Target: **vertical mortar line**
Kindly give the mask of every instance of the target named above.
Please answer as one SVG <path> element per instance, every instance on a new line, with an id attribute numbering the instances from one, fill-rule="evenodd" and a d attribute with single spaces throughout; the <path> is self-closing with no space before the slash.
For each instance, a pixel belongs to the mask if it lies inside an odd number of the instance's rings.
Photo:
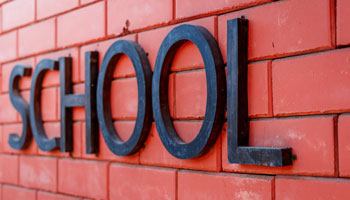
<path id="1" fill-rule="evenodd" d="M 337 5 L 336 1 L 338 0 L 331 0 L 330 3 L 330 23 L 331 39 L 331 43 L 332 43 L 331 45 L 336 48 L 337 44 L 336 39 L 336 14 L 337 6 L 335 5 Z"/>
<path id="2" fill-rule="evenodd" d="M 222 156 L 222 138 L 224 126 L 224 123 L 221 130 L 221 132 L 218 137 L 217 140 L 219 147 L 219 149 L 217 151 L 217 171 L 219 172 L 223 171 Z M 204 120 L 205 119 L 203 119 L 202 124 Z"/>
<path id="3" fill-rule="evenodd" d="M 105 25 L 104 30 L 105 28 L 104 32 L 105 30 L 105 36 L 109 35 L 108 34 L 108 26 L 107 28 L 108 24 L 108 4 L 107 0 L 104 0 L 105 8 L 104 18 L 105 20 L 104 19 Z"/>
<path id="4" fill-rule="evenodd" d="M 111 164 L 109 161 L 107 164 L 107 178 L 106 183 L 107 181 L 106 186 L 107 186 L 106 190 L 107 190 L 106 196 L 107 200 L 111 199 L 110 198 L 110 188 L 109 190 L 110 182 L 110 170 Z"/>
<path id="5" fill-rule="evenodd" d="M 273 107 L 273 90 L 272 86 L 273 88 L 272 81 L 273 81 L 272 78 L 272 60 L 270 60 L 269 62 L 268 60 L 267 67 L 267 71 L 268 87 L 268 114 L 271 118 L 272 117 L 274 116 Z"/>
<path id="6" fill-rule="evenodd" d="M 339 156 L 338 139 L 338 124 L 339 114 L 338 114 L 333 117 L 334 125 L 334 163 L 335 161 L 334 165 L 335 175 L 337 177 L 339 177 Z"/>
<path id="7" fill-rule="evenodd" d="M 214 37 L 216 40 L 218 44 L 218 16 L 214 16 Z"/>
<path id="8" fill-rule="evenodd" d="M 174 22 L 176 18 L 176 0 L 172 0 L 173 9 L 171 10 L 173 11 L 172 16 Z"/>
<path id="9" fill-rule="evenodd" d="M 271 200 L 275 200 L 276 199 L 275 194 L 275 183 L 276 175 L 274 175 L 272 180 L 271 187 Z"/>
<path id="10" fill-rule="evenodd" d="M 59 191 L 59 158 L 56 158 L 56 193 L 60 192 Z"/>
<path id="11" fill-rule="evenodd" d="M 17 157 L 17 162 L 18 166 L 17 171 L 17 184 L 20 185 L 20 155 L 21 157 L 20 153 Z"/>
<path id="12" fill-rule="evenodd" d="M 179 199 L 178 198 L 178 176 L 179 172 L 178 174 L 179 170 L 177 169 L 176 168 L 175 175 L 175 200 Z"/>
<path id="13" fill-rule="evenodd" d="M 34 22 L 38 21 L 37 20 L 37 0 L 35 0 L 34 3 Z"/>
<path id="14" fill-rule="evenodd" d="M 78 57 L 77 60 L 78 66 L 76 66 L 78 70 L 78 83 L 81 83 L 82 82 L 81 73 L 81 62 L 82 64 L 81 59 L 81 54 L 80 56 L 81 50 L 81 46 L 78 46 L 77 49 L 78 52 L 76 53 L 78 54 L 77 57 Z M 73 86 L 74 88 L 74 83 Z"/>
<path id="15" fill-rule="evenodd" d="M 18 59 L 19 55 L 19 32 L 17 28 L 16 33 L 16 59 Z"/>
<path id="16" fill-rule="evenodd" d="M 135 33 L 135 42 L 138 43 L 138 33 Z M 148 59 L 148 58 L 147 57 L 147 59 Z"/>
<path id="17" fill-rule="evenodd" d="M 54 37 L 55 42 L 54 40 L 55 49 L 57 49 L 58 45 L 58 21 L 57 17 L 55 17 L 54 22 L 55 29 L 54 32 L 55 36 Z"/>

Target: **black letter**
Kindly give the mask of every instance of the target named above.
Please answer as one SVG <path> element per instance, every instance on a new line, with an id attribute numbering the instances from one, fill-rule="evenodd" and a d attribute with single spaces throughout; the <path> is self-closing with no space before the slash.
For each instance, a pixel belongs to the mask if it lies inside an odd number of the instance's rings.
<path id="1" fill-rule="evenodd" d="M 98 52 L 85 52 L 85 94 L 73 95 L 72 80 L 72 58 L 68 57 L 59 58 L 60 76 L 60 99 L 61 107 L 60 105 L 61 113 L 61 152 L 71 152 L 73 149 L 73 139 L 72 116 L 72 107 L 81 106 L 85 106 L 86 130 L 86 153 L 98 153 L 98 125 L 96 109 L 96 88 L 98 73 Z"/>
<path id="2" fill-rule="evenodd" d="M 98 118 L 104 140 L 111 151 L 118 156 L 130 155 L 138 151 L 143 144 L 148 134 L 152 120 L 151 86 L 152 76 L 152 72 L 146 55 L 140 45 L 132 41 L 120 40 L 111 45 L 104 57 L 98 78 L 97 93 L 97 108 Z M 138 108 L 137 117 L 134 130 L 130 138 L 125 143 L 120 139 L 114 128 L 111 115 L 110 94 L 110 90 L 113 71 L 119 59 L 122 54 L 126 54 L 132 61 L 136 74 L 138 90 Z"/>
<path id="3" fill-rule="evenodd" d="M 9 90 L 9 94 L 11 102 L 18 112 L 20 113 L 22 121 L 22 133 L 20 137 L 17 134 L 11 133 L 9 137 L 9 143 L 12 148 L 17 150 L 22 149 L 24 149 L 28 147 L 31 141 L 32 137 L 32 135 L 30 127 L 28 128 L 29 123 L 30 125 L 29 116 L 29 106 L 27 102 L 21 97 L 19 89 L 19 82 L 21 77 L 24 76 L 30 76 L 31 74 L 31 67 L 29 66 L 25 66 L 17 65 L 12 71 L 10 77 Z"/>
<path id="4" fill-rule="evenodd" d="M 248 31 L 248 20 L 241 18 L 230 20 L 227 23 L 227 92 L 227 125 L 228 159 L 230 163 L 249 164 L 255 165 L 278 166 L 292 165 L 292 157 L 291 148 L 285 147 L 248 147 L 249 129 L 248 107 L 247 86 L 247 53 Z"/>
<path id="5" fill-rule="evenodd" d="M 32 79 L 30 97 L 30 122 L 35 141 L 40 149 L 44 151 L 48 151 L 53 150 L 59 147 L 60 138 L 56 138 L 48 139 L 44 129 L 41 114 L 41 87 L 42 81 L 47 70 L 58 70 L 58 62 L 48 59 L 44 59 L 38 63 L 34 71 Z"/>
<path id="6" fill-rule="evenodd" d="M 225 93 L 225 73 L 223 60 L 218 46 L 215 40 L 207 30 L 200 26 L 186 25 L 180 25 L 172 30 L 163 41 L 158 53 L 156 61 L 152 86 L 153 110 L 156 126 L 161 140 L 168 151 L 174 156 L 181 159 L 188 159 L 201 156 L 208 152 L 215 142 L 224 122 L 224 110 L 226 102 Z M 169 69 L 175 54 L 179 47 L 186 41 L 191 41 L 197 46 L 203 58 L 205 67 L 207 86 L 207 100 L 205 116 L 200 132 L 192 142 L 188 143 L 183 142 L 176 132 L 172 123 L 169 112 L 168 97 L 168 87 Z"/>

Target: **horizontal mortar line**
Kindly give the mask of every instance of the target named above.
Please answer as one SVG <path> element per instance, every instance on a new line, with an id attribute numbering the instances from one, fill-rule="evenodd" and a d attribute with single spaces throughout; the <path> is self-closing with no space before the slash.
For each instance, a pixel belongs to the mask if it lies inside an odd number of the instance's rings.
<path id="1" fill-rule="evenodd" d="M 290 119 L 307 118 L 312 118 L 327 117 L 334 116 L 338 114 L 345 114 L 350 113 L 350 110 L 349 112 L 339 113 L 322 113 L 318 114 L 300 115 L 283 116 L 265 117 L 253 118 L 249 118 L 250 121 L 268 120 L 277 120 L 282 119 L 280 120 L 286 119 Z"/>

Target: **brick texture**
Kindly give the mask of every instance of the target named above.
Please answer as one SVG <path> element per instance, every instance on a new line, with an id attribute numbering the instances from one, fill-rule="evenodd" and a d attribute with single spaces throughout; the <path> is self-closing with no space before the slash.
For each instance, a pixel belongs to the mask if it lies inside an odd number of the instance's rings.
<path id="1" fill-rule="evenodd" d="M 176 170 L 168 170 L 153 168 L 135 167 L 120 165 L 111 165 L 110 170 L 109 197 L 112 199 L 118 199 L 122 198 L 133 199 L 160 199 L 164 198 L 169 199 L 176 199 L 175 195 L 176 185 Z"/>
<path id="2" fill-rule="evenodd" d="M 271 190 L 273 186 L 273 178 L 269 177 L 250 176 L 240 175 L 218 174 L 205 174 L 193 172 L 180 171 L 178 177 L 178 181 L 179 185 L 178 192 L 179 190 L 178 197 L 180 199 L 225 199 L 229 197 L 235 199 L 269 199 L 272 197 Z"/>
<path id="3" fill-rule="evenodd" d="M 278 200 L 293 199 L 349 199 L 350 157 L 350 49 L 349 0 L 339 0 L 151 0 L 0 0 L 0 200 L 33 199 L 37 200 L 124 199 L 270 199 Z M 225 64 L 223 68 L 227 72 L 227 20 L 242 17 L 248 19 L 248 49 L 247 82 L 249 129 L 249 146 L 272 147 L 292 147 L 293 166 L 273 167 L 228 163 L 227 134 L 227 105 L 222 105 L 226 110 L 223 128 L 217 133 L 219 137 L 206 155 L 190 159 L 178 159 L 171 155 L 163 145 L 153 119 L 147 138 L 138 152 L 127 156 L 116 156 L 108 147 L 99 129 L 98 134 L 98 153 L 86 154 L 86 119 L 84 106 L 72 107 L 73 152 L 61 152 L 59 148 L 52 151 L 41 151 L 33 137 L 27 149 L 15 150 L 9 144 L 10 134 L 22 135 L 22 118 L 9 100 L 10 74 L 16 65 L 26 65 L 32 67 L 32 74 L 40 60 L 49 59 L 57 61 L 61 57 L 72 57 L 72 70 L 66 78 L 72 79 L 74 94 L 85 94 L 85 53 L 89 51 L 99 52 L 98 65 L 99 69 L 107 51 L 115 41 L 128 40 L 138 43 L 145 52 L 153 72 L 156 61 L 162 41 L 172 29 L 183 24 L 189 24 L 205 28 L 216 41 Z M 169 64 L 168 97 L 169 113 L 177 135 L 185 144 L 196 140 L 203 124 L 208 98 L 212 96 L 207 90 L 207 78 L 203 58 L 198 48 L 192 41 L 182 41 Z M 139 101 L 137 80 L 132 61 L 125 54 L 120 56 L 111 75 L 111 107 L 110 112 L 115 130 L 123 142 L 128 142 L 135 128 Z M 60 77 L 59 70 L 50 70 L 43 76 L 40 113 L 47 138 L 61 137 L 61 126 Z M 31 91 L 32 76 L 19 79 L 20 95 L 29 103 Z"/>

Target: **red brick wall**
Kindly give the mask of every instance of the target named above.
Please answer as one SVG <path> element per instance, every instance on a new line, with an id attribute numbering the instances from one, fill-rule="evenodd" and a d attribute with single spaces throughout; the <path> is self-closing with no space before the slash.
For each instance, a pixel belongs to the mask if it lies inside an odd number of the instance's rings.
<path id="1" fill-rule="evenodd" d="M 102 199 L 303 199 L 350 199 L 350 114 L 350 55 L 350 0 L 232 0 L 51 0 L 1 0 L 0 41 L 1 86 L 0 105 L 0 199 L 6 200 L 25 199 L 79 199 L 83 198 Z M 89 50 L 97 50 L 100 54 L 100 64 L 107 49 L 114 41 L 122 39 L 135 40 L 149 53 L 148 57 L 153 70 L 160 43 L 173 27 L 183 23 L 201 25 L 208 29 L 217 40 L 226 63 L 226 21 L 243 15 L 249 20 L 248 65 L 248 86 L 250 126 L 250 145 L 261 146 L 291 146 L 298 159 L 290 167 L 268 167 L 231 164 L 227 162 L 226 125 L 216 143 L 209 153 L 200 158 L 187 160 L 176 159 L 169 154 L 161 142 L 154 124 L 143 148 L 133 156 L 119 157 L 110 152 L 100 134 L 100 152 L 97 156 L 85 154 L 85 117 L 83 108 L 74 108 L 74 149 L 73 153 L 47 152 L 39 150 L 34 140 L 28 149 L 19 151 L 11 149 L 8 143 L 9 133 L 22 131 L 21 118 L 12 105 L 8 96 L 9 76 L 15 64 L 28 64 L 34 68 L 39 61 L 45 58 L 55 59 L 70 55 L 73 59 L 74 93 L 84 93 L 84 53 Z M 174 124 L 181 138 L 189 142 L 197 135 L 204 117 L 206 100 L 206 84 L 202 58 L 193 43 L 186 43 L 177 53 L 171 69 L 169 89 L 169 105 Z M 117 64 L 112 85 L 112 113 L 116 128 L 122 138 L 126 140 L 132 132 L 137 111 L 137 87 L 135 75 L 130 61 L 125 55 Z M 42 112 L 45 129 L 49 137 L 60 136 L 59 75 L 58 71 L 47 73 L 44 79 L 42 94 Z M 20 85 L 24 98 L 29 101 L 31 78 L 22 78 Z"/>

